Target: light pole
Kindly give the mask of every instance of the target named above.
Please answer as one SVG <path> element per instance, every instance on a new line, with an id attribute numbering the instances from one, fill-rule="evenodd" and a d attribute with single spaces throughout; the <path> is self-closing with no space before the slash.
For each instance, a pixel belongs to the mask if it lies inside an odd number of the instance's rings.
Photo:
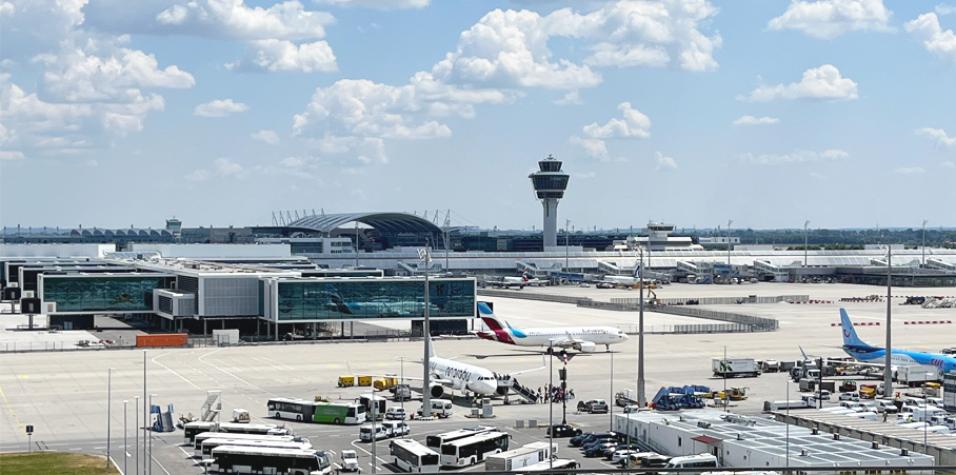
<path id="1" fill-rule="evenodd" d="M 134 412 L 135 417 L 134 438 L 134 444 L 136 447 L 136 455 L 135 459 L 136 463 L 136 473 L 139 474 L 140 472 L 140 460 L 139 429 L 139 406 L 140 396 L 134 396 L 135 403 Z"/>
<path id="2" fill-rule="evenodd" d="M 640 264 L 638 277 L 640 282 L 639 295 L 638 350 L 638 369 L 637 392 L 638 405 L 642 408 L 646 406 L 645 389 L 644 340 L 644 296 L 643 273 L 644 258 L 643 247 L 639 247 L 640 253 Z"/>
<path id="3" fill-rule="evenodd" d="M 786 442 L 785 440 L 786 467 L 789 467 L 790 454 L 789 449 L 789 428 L 790 422 L 789 418 L 790 412 L 789 396 L 790 392 L 790 381 L 788 378 L 786 381 L 786 399 L 787 403 L 786 406 L 787 422 L 785 428 L 786 433 L 785 436 Z M 822 372 L 822 368 L 820 368 L 821 374 Z"/>
<path id="4" fill-rule="evenodd" d="M 553 361 L 554 357 L 553 346 L 553 342 L 550 342 L 548 354 L 549 358 L 549 384 L 547 390 L 546 399 L 549 405 L 549 454 L 553 447 L 554 426 L 553 421 L 553 412 L 554 402 L 551 396 L 554 394 L 553 389 Z M 553 468 L 553 456 L 549 458 L 549 468 Z"/>
<path id="5" fill-rule="evenodd" d="M 106 465 L 108 469 L 110 461 L 111 455 L 111 376 L 112 368 L 108 368 L 108 384 L 107 407 L 107 456 Z"/>
<path id="6" fill-rule="evenodd" d="M 151 475 L 152 467 L 153 466 L 152 459 L 152 424 L 151 411 L 154 394 L 149 394 L 150 418 L 150 423 L 146 425 L 148 425 L 148 456 L 147 454 L 148 467 L 147 474 Z"/>
<path id="7" fill-rule="evenodd" d="M 727 263 L 729 267 L 731 264 L 731 227 L 733 223 L 733 220 L 728 220 L 727 227 Z"/>
<path id="8" fill-rule="evenodd" d="M 147 352 L 145 349 L 143 352 L 143 428 L 142 426 L 143 434 L 143 451 L 144 455 L 143 464 L 143 473 L 144 475 L 148 472 L 147 465 L 150 455 L 147 449 L 147 441 L 148 434 L 146 429 L 148 417 L 147 406 L 148 397 L 147 396 Z"/>
<path id="9" fill-rule="evenodd" d="M 610 396 L 608 401 L 609 409 L 609 431 L 613 431 L 613 418 L 615 402 L 613 385 L 614 373 L 613 356 L 613 352 L 609 350 L 608 352 L 610 357 L 610 375 L 609 379 L 610 393 L 609 391 Z"/>
<path id="10" fill-rule="evenodd" d="M 892 295 L 892 248 L 888 243 L 887 248 L 887 295 L 886 326 L 885 358 L 884 365 L 884 397 L 892 393 L 893 389 L 892 383 L 893 379 L 891 363 L 892 359 L 891 332 L 891 317 L 892 305 L 891 301 Z"/>
<path id="11" fill-rule="evenodd" d="M 378 402 L 376 399 L 375 389 L 373 385 L 371 396 L 372 410 L 371 412 L 372 416 L 371 430 L 372 444 L 372 467 L 371 471 L 373 475 L 377 473 L 377 437 L 376 426 Z"/>
<path id="12" fill-rule="evenodd" d="M 565 249 L 566 247 L 566 253 L 565 272 L 570 272 L 569 263 L 569 242 L 570 224 L 570 220 L 567 218 L 566 223 L 565 233 L 566 241 Z"/>
<path id="13" fill-rule="evenodd" d="M 403 389 L 404 387 L 404 363 L 406 357 L 402 356 L 399 358 L 401 363 L 400 366 L 400 379 Z M 404 393 L 400 399 L 400 404 L 404 415 L 404 402 L 405 398 Z"/>
<path id="14" fill-rule="evenodd" d="M 419 254 L 420 260 L 424 262 L 425 266 L 424 281 L 424 305 L 423 318 L 424 350 L 423 381 L 422 416 L 428 419 L 431 415 L 430 365 L 431 344 L 430 335 L 430 288 L 428 270 L 430 262 L 430 246 L 426 245 L 424 249 L 419 250 Z"/>
<path id="15" fill-rule="evenodd" d="M 123 400 L 123 440 L 124 444 L 123 459 L 124 462 L 123 467 L 123 475 L 127 475 L 128 471 L 127 469 L 128 451 L 128 438 L 127 419 L 128 411 L 127 407 L 128 403 L 128 400 Z"/>
<path id="16" fill-rule="evenodd" d="M 808 267 L 808 225 L 810 224 L 810 220 L 806 220 L 804 224 L 804 267 Z"/>
<path id="17" fill-rule="evenodd" d="M 921 263 L 923 267 L 927 263 L 925 262 L 926 244 L 925 245 L 926 239 L 926 225 L 928 221 L 925 218 L 922 222 L 922 232 L 921 259 Z"/>

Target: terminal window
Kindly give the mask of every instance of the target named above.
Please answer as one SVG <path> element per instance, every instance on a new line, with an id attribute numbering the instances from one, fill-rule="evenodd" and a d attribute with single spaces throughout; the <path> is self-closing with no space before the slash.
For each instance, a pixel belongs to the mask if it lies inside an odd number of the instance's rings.
<path id="1" fill-rule="evenodd" d="M 169 288 L 172 279 L 168 277 L 155 277 L 138 276 L 133 278 L 117 277 L 71 277 L 43 278 L 43 296 L 44 302 L 56 302 L 57 312 L 98 312 L 121 311 L 152 311 L 152 291 L 156 288 Z"/>
<path id="2" fill-rule="evenodd" d="M 278 286 L 278 320 L 409 318 L 422 318 L 424 314 L 423 282 L 410 280 L 406 281 L 310 282 L 280 282 Z M 474 317 L 475 289 L 473 280 L 437 280 L 430 282 L 430 316 L 438 318 L 449 317 Z"/>

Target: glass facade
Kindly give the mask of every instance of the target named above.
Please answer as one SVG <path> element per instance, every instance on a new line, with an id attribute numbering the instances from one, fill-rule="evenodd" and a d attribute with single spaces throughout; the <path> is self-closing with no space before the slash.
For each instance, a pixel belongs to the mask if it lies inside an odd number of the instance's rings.
<path id="1" fill-rule="evenodd" d="M 417 318 L 424 318 L 423 280 L 347 281 L 343 280 L 317 281 L 278 281 L 278 320 L 283 321 L 323 319 L 331 320 L 340 319 Z M 471 279 L 436 279 L 430 281 L 430 317 L 439 318 L 449 317 L 464 318 L 473 317 L 475 310 L 475 281 Z"/>
<path id="2" fill-rule="evenodd" d="M 81 277 L 62 277 L 44 276 L 42 294 L 44 302 L 56 302 L 56 312 L 82 312 L 99 313 L 141 311 L 152 312 L 152 291 L 156 288 L 171 288 L 174 278 L 168 276 L 138 275 L 129 277 L 109 276 Z"/>

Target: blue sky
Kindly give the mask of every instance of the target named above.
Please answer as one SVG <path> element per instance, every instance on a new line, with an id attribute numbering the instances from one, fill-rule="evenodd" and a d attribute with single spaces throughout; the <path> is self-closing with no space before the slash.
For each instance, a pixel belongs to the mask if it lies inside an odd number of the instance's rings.
<path id="1" fill-rule="evenodd" d="M 734 220 L 734 227 L 799 227 L 808 218 L 814 227 L 917 226 L 924 217 L 932 225 L 953 225 L 956 196 L 956 7 L 938 2 L 857 0 L 799 1 L 552 1 L 348 0 L 261 2 L 234 0 L 164 1 L 0 0 L 0 222 L 4 225 L 161 226 L 163 218 L 175 215 L 187 226 L 268 223 L 275 209 L 452 211 L 453 224 L 508 228 L 540 226 L 540 205 L 535 202 L 527 176 L 539 158 L 554 153 L 573 177 L 558 214 L 579 228 L 640 226 L 652 219 L 708 228 Z"/>

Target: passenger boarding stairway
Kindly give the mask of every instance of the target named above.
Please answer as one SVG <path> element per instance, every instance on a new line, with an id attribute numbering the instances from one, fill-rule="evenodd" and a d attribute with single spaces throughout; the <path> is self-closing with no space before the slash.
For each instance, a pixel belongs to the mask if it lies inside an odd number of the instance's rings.
<path id="1" fill-rule="evenodd" d="M 221 391 L 207 391 L 207 398 L 201 408 L 201 420 L 205 422 L 212 422 L 216 420 L 222 408 L 221 397 Z"/>
<path id="2" fill-rule="evenodd" d="M 515 378 L 511 378 L 512 383 L 511 388 L 512 392 L 518 395 L 527 402 L 533 403 L 537 402 L 537 392 L 531 389 L 520 384 Z"/>

